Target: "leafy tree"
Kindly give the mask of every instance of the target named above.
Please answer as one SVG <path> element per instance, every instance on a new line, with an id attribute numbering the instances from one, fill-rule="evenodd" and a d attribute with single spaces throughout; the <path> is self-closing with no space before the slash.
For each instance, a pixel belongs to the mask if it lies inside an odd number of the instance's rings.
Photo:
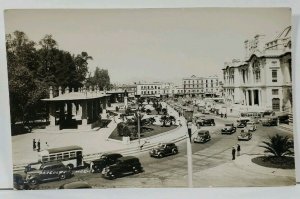
<path id="1" fill-rule="evenodd" d="M 173 125 L 173 122 L 176 122 L 176 118 L 173 116 L 169 116 L 169 118 L 168 118 L 170 122 L 170 125 Z"/>
<path id="2" fill-rule="evenodd" d="M 163 115 L 162 115 L 160 119 L 161 123 L 162 123 L 162 127 L 166 127 L 166 123 L 167 123 L 169 118 L 167 117 L 169 116 Z"/>
<path id="3" fill-rule="evenodd" d="M 101 89 L 100 90 L 108 89 L 107 90 L 111 89 L 112 85 L 110 83 L 110 78 L 108 72 L 108 70 L 102 69 L 101 69 L 98 67 L 96 67 L 96 68 L 93 75 L 88 78 L 87 85 L 85 86 L 97 86 Z"/>
<path id="4" fill-rule="evenodd" d="M 259 146 L 265 149 L 264 153 L 271 153 L 273 156 L 280 157 L 292 154 L 293 145 L 291 141 L 289 140 L 288 136 L 282 136 L 278 134 L 274 135 L 276 136 L 269 136 L 268 140 L 263 142 L 264 145 L 261 145 Z"/>

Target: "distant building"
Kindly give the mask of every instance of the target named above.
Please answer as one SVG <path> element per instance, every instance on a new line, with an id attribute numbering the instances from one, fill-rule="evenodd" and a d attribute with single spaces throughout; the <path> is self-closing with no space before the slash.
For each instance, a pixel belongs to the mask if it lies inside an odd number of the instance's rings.
<path id="1" fill-rule="evenodd" d="M 290 112 L 292 109 L 292 79 L 291 44 L 291 25 L 282 31 L 277 37 L 272 39 L 267 42 L 264 35 L 256 35 L 253 39 L 244 41 L 245 57 L 242 61 L 235 59 L 230 62 L 225 62 L 223 70 L 223 75 L 224 83 L 223 87 L 224 91 L 224 96 L 227 102 L 244 105 L 248 107 L 254 107 L 258 110 L 269 109 L 276 111 L 286 111 Z"/>
<path id="2" fill-rule="evenodd" d="M 137 83 L 136 86 L 136 95 L 142 97 L 160 97 L 162 93 L 163 89 L 163 83 L 158 82 L 155 82 L 151 83 Z"/>
<path id="3" fill-rule="evenodd" d="M 202 77 L 198 77 L 194 75 L 190 76 L 192 77 L 183 78 L 182 82 L 185 95 L 188 95 L 192 97 L 200 96 L 203 97 L 214 97 L 218 95 L 219 93 L 219 80 L 217 76 Z"/>

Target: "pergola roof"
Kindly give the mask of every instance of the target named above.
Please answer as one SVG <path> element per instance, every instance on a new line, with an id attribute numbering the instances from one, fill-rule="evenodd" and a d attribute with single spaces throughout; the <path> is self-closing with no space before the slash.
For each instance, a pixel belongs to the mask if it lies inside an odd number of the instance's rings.
<path id="1" fill-rule="evenodd" d="M 91 92 L 71 92 L 69 93 L 65 93 L 53 98 L 41 99 L 44 101 L 50 102 L 51 101 L 67 101 L 82 100 L 95 99 L 104 97 L 109 96 L 110 96 L 110 94 Z"/>

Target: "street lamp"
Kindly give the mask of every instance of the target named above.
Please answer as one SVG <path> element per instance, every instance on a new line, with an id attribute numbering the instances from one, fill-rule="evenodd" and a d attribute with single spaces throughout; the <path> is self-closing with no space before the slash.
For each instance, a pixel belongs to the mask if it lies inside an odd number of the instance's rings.
<path id="1" fill-rule="evenodd" d="M 193 181 L 192 177 L 193 173 L 192 168 L 192 150 L 191 146 L 192 138 L 192 126 L 193 114 L 193 110 L 185 110 L 184 115 L 185 118 L 187 123 L 187 135 L 188 133 L 187 140 L 187 146 L 188 170 L 188 184 L 189 188 L 192 188 L 193 186 Z"/>
<path id="2" fill-rule="evenodd" d="M 141 149 L 140 142 L 140 106 L 138 106 L 137 112 L 136 115 L 137 113 L 138 127 L 138 139 L 139 149 Z"/>

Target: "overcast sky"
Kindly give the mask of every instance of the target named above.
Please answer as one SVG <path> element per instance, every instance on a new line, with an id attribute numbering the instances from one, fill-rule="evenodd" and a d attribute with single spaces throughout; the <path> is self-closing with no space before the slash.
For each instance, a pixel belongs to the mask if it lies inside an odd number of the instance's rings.
<path id="1" fill-rule="evenodd" d="M 187 9 L 124 9 L 102 10 L 10 10 L 5 13 L 5 33 L 11 33 L 16 30 L 24 31 L 30 39 L 37 42 L 47 34 L 52 34 L 54 39 L 58 42 L 59 48 L 75 54 L 85 51 L 94 58 L 89 64 L 89 70 L 92 71 L 97 67 L 108 69 L 112 83 L 131 83 L 135 81 L 172 81 L 178 84 L 182 78 L 194 75 L 200 76 L 217 75 L 221 78 L 221 69 L 225 61 L 229 61 L 235 58 L 243 58 L 244 53 L 243 44 L 244 40 L 253 38 L 255 34 L 265 34 L 269 36 L 274 36 L 291 24 L 291 14 L 290 9 L 284 8 L 247 8 L 191 8 Z"/>

